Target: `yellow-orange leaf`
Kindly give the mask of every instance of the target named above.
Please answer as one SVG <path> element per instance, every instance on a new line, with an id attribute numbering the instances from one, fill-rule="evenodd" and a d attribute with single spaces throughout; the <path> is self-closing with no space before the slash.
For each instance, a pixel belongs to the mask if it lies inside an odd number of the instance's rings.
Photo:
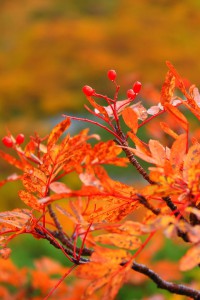
<path id="1" fill-rule="evenodd" d="M 101 197 L 96 197 L 96 201 L 98 198 L 98 203 L 100 200 L 102 204 L 104 201 L 104 205 L 94 210 L 94 208 L 92 211 L 88 211 L 85 215 L 85 219 L 90 223 L 100 223 L 109 222 L 113 223 L 117 222 L 121 220 L 138 208 L 138 203 L 135 201 L 127 201 L 121 199 L 117 197 L 107 196 L 105 200 L 105 196 L 102 195 Z M 92 203 L 91 200 L 90 203 Z"/>
<path id="2" fill-rule="evenodd" d="M 173 216 L 165 215 L 160 217 L 157 217 L 149 222 L 149 224 L 147 220 L 147 224 L 144 225 L 142 229 L 143 231 L 147 233 L 152 232 L 156 230 L 168 228 L 169 225 L 176 223 L 176 219 Z"/>
<path id="3" fill-rule="evenodd" d="M 93 280 L 87 287 L 84 293 L 81 298 L 83 299 L 81 300 L 85 300 L 92 299 L 90 300 L 94 299 L 89 297 L 91 296 L 94 297 L 94 295 L 93 295 L 96 290 L 98 290 L 106 284 L 110 278 L 109 276 L 105 276 L 105 277 L 100 278 L 96 280 Z M 90 273 L 90 270 L 89 271 Z"/>
<path id="4" fill-rule="evenodd" d="M 120 226 L 118 229 L 122 232 L 124 236 L 126 234 L 131 235 L 138 235 L 142 234 L 142 230 L 141 229 L 142 225 L 141 223 L 128 220 L 126 221 L 122 224 Z"/>
<path id="5" fill-rule="evenodd" d="M 136 113 L 132 108 L 128 107 L 124 109 L 122 113 L 122 116 L 125 123 L 134 133 L 136 133 L 138 128 L 138 117 Z"/>
<path id="6" fill-rule="evenodd" d="M 116 246 L 122 248 L 132 250 L 136 249 L 142 245 L 141 241 L 138 237 L 132 236 L 127 236 L 120 234 L 111 233 L 109 234 L 105 234 L 95 237 L 95 241 L 97 241 L 103 244 L 108 244 Z"/>
<path id="7" fill-rule="evenodd" d="M 115 265 L 117 265 L 117 266 L 122 263 L 125 262 L 130 259 L 130 255 L 128 251 L 121 249 L 115 249 L 103 248 L 99 246 L 96 246 L 94 250 L 96 250 L 92 253 L 91 260 L 91 261 L 102 264 L 107 263 Z"/>
<path id="8" fill-rule="evenodd" d="M 48 138 L 47 145 L 48 149 L 49 149 L 56 143 L 59 138 L 63 133 L 70 125 L 70 120 L 71 119 L 67 118 L 66 119 L 56 125 L 51 132 Z"/>
<path id="9" fill-rule="evenodd" d="M 102 300 L 114 300 L 119 290 L 123 284 L 127 277 L 128 271 L 130 271 L 131 265 L 131 264 L 126 265 L 128 266 L 121 267 L 113 274 L 111 274 L 110 279 L 108 282 L 108 283 L 105 288 L 104 296 Z"/>
<path id="10" fill-rule="evenodd" d="M 98 263 L 94 262 L 90 262 L 86 264 L 84 264 L 78 267 L 76 272 L 78 276 L 84 279 L 88 279 L 92 280 L 97 279 L 104 276 L 108 273 L 109 273 L 108 269 L 108 265 L 106 264 Z M 113 265 L 113 264 L 111 264 L 110 266 L 112 269 Z"/>
<path id="11" fill-rule="evenodd" d="M 199 244 L 189 249 L 185 255 L 181 258 L 180 263 L 180 270 L 182 271 L 186 271 L 190 270 L 196 266 L 200 264 L 200 246 Z"/>

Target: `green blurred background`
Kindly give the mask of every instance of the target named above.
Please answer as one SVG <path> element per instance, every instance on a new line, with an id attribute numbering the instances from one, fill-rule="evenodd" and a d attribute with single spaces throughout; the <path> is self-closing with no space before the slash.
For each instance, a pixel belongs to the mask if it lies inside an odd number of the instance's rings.
<path id="1" fill-rule="evenodd" d="M 112 95 L 113 87 L 107 79 L 107 69 L 115 69 L 118 74 L 118 81 L 122 87 L 121 96 L 124 97 L 127 89 L 131 87 L 134 80 L 140 80 L 144 85 L 153 84 L 160 90 L 167 69 L 164 62 L 169 59 L 176 67 L 183 77 L 187 78 L 193 83 L 200 85 L 199 71 L 200 67 L 199 53 L 200 47 L 200 1 L 196 0 L 103 0 L 99 1 L 89 0 L 80 1 L 68 0 L 0 0 L 0 137 L 4 136 L 8 127 L 14 135 L 21 131 L 27 136 L 31 135 L 36 131 L 42 135 L 47 134 L 63 113 L 86 116 L 83 107 L 85 98 L 82 92 L 82 86 L 86 84 L 90 85 L 100 92 Z M 9 184 L 1 189 L 0 210 L 16 207 L 18 185 Z M 4 163 L 0 161 L 0 178 L 4 178 L 10 172 L 14 172 Z M 78 130 L 88 125 L 73 122 L 74 130 Z M 13 258 L 17 260 L 17 251 L 21 251 L 18 246 Z M 28 262 L 35 254 L 30 252 L 30 257 L 24 261 Z M 93 133 L 97 130 L 93 128 Z"/>

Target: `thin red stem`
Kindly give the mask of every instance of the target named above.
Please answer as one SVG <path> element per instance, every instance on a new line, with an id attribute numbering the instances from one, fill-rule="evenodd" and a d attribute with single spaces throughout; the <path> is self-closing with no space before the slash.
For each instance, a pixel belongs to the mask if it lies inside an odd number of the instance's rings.
<path id="1" fill-rule="evenodd" d="M 63 281 L 67 276 L 68 275 L 73 271 L 73 269 L 77 267 L 78 266 L 74 264 L 59 280 L 56 285 L 52 288 L 48 294 L 43 300 L 47 300 L 53 293 L 57 288 Z"/>

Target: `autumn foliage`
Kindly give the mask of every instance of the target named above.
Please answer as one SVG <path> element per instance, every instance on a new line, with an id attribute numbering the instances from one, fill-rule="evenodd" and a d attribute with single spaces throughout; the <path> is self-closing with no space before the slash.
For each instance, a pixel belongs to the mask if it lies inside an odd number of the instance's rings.
<path id="1" fill-rule="evenodd" d="M 19 171 L 0 182 L 1 186 L 11 181 L 20 180 L 24 187 L 18 194 L 26 208 L 0 212 L 0 244 L 1 248 L 0 293 L 1 299 L 98 299 L 111 300 L 116 298 L 120 288 L 125 284 L 138 285 L 149 279 L 157 285 L 159 294 L 161 288 L 172 295 L 176 294 L 185 298 L 170 298 L 174 299 L 200 299 L 200 285 L 194 275 L 190 282 L 184 283 L 184 273 L 200 266 L 200 194 L 199 187 L 200 165 L 200 147 L 198 131 L 190 125 L 192 116 L 200 121 L 200 95 L 197 88 L 193 85 L 186 89 L 184 82 L 171 63 L 167 62 L 168 70 L 161 92 L 159 103 L 148 108 L 139 100 L 138 94 L 141 89 L 141 83 L 136 81 L 128 91 L 126 99 L 118 100 L 120 87 L 117 82 L 117 73 L 113 70 L 108 71 L 108 78 L 115 87 L 115 92 L 113 98 L 101 94 L 89 85 L 82 87 L 89 103 L 84 107 L 94 116 L 90 119 L 63 116 L 63 121 L 56 125 L 47 137 L 41 138 L 36 132 L 25 145 L 24 136 L 20 133 L 15 137 L 9 132 L 2 140 L 6 151 L 0 151 L 0 157 L 15 167 Z M 37 245 L 37 239 L 45 239 L 72 264 L 67 268 L 59 263 L 44 257 L 34 262 L 35 269 L 24 268 L 19 271 L 9 258 L 10 253 L 9 242 L 22 234 L 31 234 Z M 112 179 L 106 170 L 104 165 L 113 165 L 124 168 L 129 164 L 137 170 L 137 175 L 144 179 L 144 184 L 134 186 Z M 106 130 L 110 135 L 110 140 L 103 142 L 97 134 L 89 134 L 89 129 L 84 129 L 74 137 L 66 133 L 72 120 L 89 122 Z M 167 258 L 156 261 L 155 256 L 163 246 L 165 238 L 172 240 L 175 249 L 177 243 L 186 249 L 184 254 L 179 261 L 173 262 Z M 160 139 L 142 139 L 139 133 L 142 127 L 151 128 L 153 121 L 155 132 L 160 132 Z M 79 178 L 80 187 L 75 190 L 69 187 L 65 179 L 73 173 Z M 77 278 L 68 285 L 69 276 Z M 147 162 L 149 167 L 144 167 L 142 162 Z M 90 139 L 96 142 L 91 146 Z M 161 294 L 158 299 L 164 299 Z"/>

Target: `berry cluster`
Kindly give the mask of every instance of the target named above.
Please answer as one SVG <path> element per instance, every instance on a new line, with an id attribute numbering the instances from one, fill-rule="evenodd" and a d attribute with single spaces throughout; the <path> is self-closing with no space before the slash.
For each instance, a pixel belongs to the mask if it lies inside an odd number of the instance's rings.
<path id="1" fill-rule="evenodd" d="M 6 147 L 11 148 L 16 144 L 17 145 L 21 145 L 24 141 L 25 138 L 23 134 L 21 133 L 17 135 L 15 139 L 13 138 L 11 137 L 13 136 L 5 136 L 2 138 L 2 142 Z"/>
<path id="2" fill-rule="evenodd" d="M 133 86 L 131 90 L 130 88 L 127 92 L 127 95 L 128 99 L 132 100 L 135 99 L 135 98 L 140 91 L 141 89 L 141 82 L 137 81 L 133 84 Z M 82 90 L 85 95 L 89 97 L 91 96 L 95 96 L 95 90 L 91 87 L 87 85 L 85 85 Z M 115 82 L 115 80 L 117 76 L 117 74 L 115 70 L 109 70 L 107 74 L 109 80 Z"/>

